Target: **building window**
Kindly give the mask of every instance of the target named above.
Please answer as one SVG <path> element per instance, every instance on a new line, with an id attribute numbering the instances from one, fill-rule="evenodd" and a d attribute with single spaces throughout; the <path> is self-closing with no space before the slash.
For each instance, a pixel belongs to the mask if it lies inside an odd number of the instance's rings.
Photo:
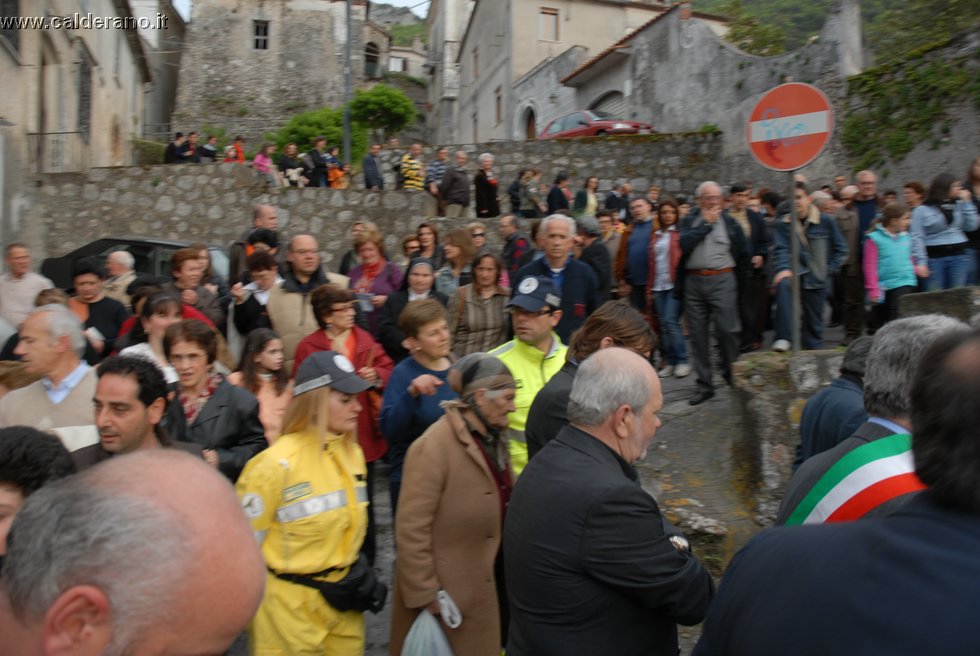
<path id="1" fill-rule="evenodd" d="M 499 125 L 503 119 L 502 87 L 497 87 L 495 91 L 495 123 Z"/>
<path id="2" fill-rule="evenodd" d="M 365 44 L 365 77 L 369 79 L 381 79 L 383 72 L 381 65 L 381 52 L 379 46 L 372 42 Z"/>
<path id="3" fill-rule="evenodd" d="M 539 40 L 555 41 L 559 41 L 559 10 L 555 8 L 541 7 L 539 13 Z"/>
<path id="4" fill-rule="evenodd" d="M 474 48 L 472 53 L 473 71 L 473 76 L 474 80 L 478 78 L 479 74 L 479 56 L 478 49 Z"/>
<path id="5" fill-rule="evenodd" d="M 393 72 L 408 72 L 408 67 L 406 58 L 394 56 L 389 56 L 389 70 Z"/>
<path id="6" fill-rule="evenodd" d="M 0 0 L 0 20 L 0 37 L 4 37 L 15 50 L 19 50 L 19 30 L 14 26 L 15 21 L 5 19 L 14 19 L 20 17 L 19 0 Z"/>
<path id="7" fill-rule="evenodd" d="M 269 21 L 254 20 L 253 23 L 253 49 L 260 50 L 269 50 Z"/>

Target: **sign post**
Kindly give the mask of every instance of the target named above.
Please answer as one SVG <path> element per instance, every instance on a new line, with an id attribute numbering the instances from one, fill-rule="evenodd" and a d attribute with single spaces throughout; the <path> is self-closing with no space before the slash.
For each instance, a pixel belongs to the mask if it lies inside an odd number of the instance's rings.
<path id="1" fill-rule="evenodd" d="M 795 171 L 807 165 L 819 156 L 829 140 L 833 130 L 833 110 L 825 93 L 810 85 L 801 83 L 788 83 L 777 86 L 766 93 L 753 108 L 746 126 L 747 143 L 754 158 L 763 166 L 772 170 L 788 172 L 790 219 L 788 234 L 791 254 L 792 318 L 792 347 L 794 354 L 800 350 L 800 322 L 801 318 L 799 257 L 800 240 L 796 233 L 799 226 L 795 200 Z"/>

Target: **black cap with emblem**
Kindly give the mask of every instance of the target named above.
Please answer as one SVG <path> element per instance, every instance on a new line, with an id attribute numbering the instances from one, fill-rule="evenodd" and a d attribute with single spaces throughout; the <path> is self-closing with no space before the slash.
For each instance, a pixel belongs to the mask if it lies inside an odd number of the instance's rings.
<path id="1" fill-rule="evenodd" d="M 543 309 L 546 305 L 559 310 L 561 303 L 560 293 L 553 281 L 549 278 L 544 276 L 528 277 L 521 280 L 517 287 L 516 292 L 506 307 L 518 307 L 530 312 L 537 312 Z"/>
<path id="2" fill-rule="evenodd" d="M 294 390 L 294 396 L 325 386 L 347 394 L 355 394 L 369 389 L 373 385 L 356 374 L 354 366 L 348 358 L 334 351 L 315 352 L 303 360 L 297 372 Z"/>

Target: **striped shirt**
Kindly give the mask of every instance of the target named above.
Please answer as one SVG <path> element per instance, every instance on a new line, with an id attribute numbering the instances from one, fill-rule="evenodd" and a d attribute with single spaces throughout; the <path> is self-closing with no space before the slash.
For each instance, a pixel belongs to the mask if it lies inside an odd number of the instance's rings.
<path id="1" fill-rule="evenodd" d="M 507 341 L 508 315 L 505 311 L 505 307 L 510 297 L 510 290 L 498 286 L 490 298 L 484 299 L 474 292 L 472 285 L 466 285 L 450 297 L 449 306 L 450 329 L 453 334 L 453 352 L 460 357 L 471 353 L 486 352 Z M 465 297 L 463 307 L 459 307 L 461 295 Z"/>

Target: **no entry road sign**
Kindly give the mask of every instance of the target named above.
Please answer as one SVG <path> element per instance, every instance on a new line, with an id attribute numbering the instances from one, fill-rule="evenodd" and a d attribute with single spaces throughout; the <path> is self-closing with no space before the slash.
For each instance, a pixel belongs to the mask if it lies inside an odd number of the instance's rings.
<path id="1" fill-rule="evenodd" d="M 829 101 L 823 92 L 811 85 L 800 83 L 788 83 L 776 87 L 765 94 L 753 109 L 747 125 L 746 134 L 750 151 L 760 164 L 770 169 L 780 171 L 794 171 L 807 165 L 819 155 L 829 140 L 833 129 L 833 112 Z"/>

